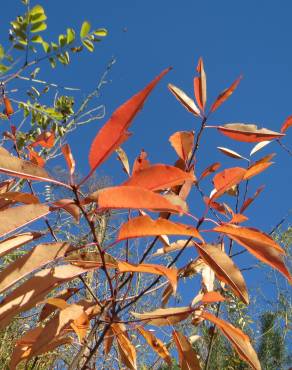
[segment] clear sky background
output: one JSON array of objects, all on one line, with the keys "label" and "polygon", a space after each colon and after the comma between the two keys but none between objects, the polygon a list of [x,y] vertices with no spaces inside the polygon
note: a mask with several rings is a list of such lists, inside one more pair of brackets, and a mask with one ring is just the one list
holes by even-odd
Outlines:
[{"label": "clear sky background", "polygon": [[[152,94],[132,126],[133,137],[124,145],[131,163],[143,147],[147,151],[152,162],[172,164],[177,157],[168,142],[168,137],[176,131],[197,129],[200,123],[179,104],[167,89],[167,83],[172,82],[190,95],[193,91],[193,79],[198,58],[203,57],[207,75],[209,104],[241,74],[245,76],[235,93],[210,119],[209,124],[221,124],[234,122],[253,123],[278,132],[286,117],[292,114],[292,37],[291,24],[292,4],[290,0],[273,1],[253,0],[238,1],[154,0],[143,1],[125,0],[106,0],[102,1],[90,0],[75,1],[69,0],[39,1],[45,7],[48,17],[48,39],[56,37],[69,26],[79,30],[83,20],[89,20],[94,27],[106,27],[110,34],[97,47],[92,56],[87,51],[75,58],[69,67],[58,66],[57,70],[48,72],[44,65],[44,71],[39,77],[64,85],[82,88],[81,98],[93,89],[113,55],[117,61],[110,74],[111,83],[104,87],[99,103],[106,106],[106,119],[83,127],[69,138],[80,169],[84,174],[88,169],[87,156],[91,142],[99,128],[119,105],[144,86],[166,66],[175,67],[162,81]],[[291,158],[274,142],[254,156],[258,158],[272,152],[277,152],[274,165],[251,182],[250,191],[251,196],[260,184],[266,184],[265,190],[247,213],[251,220],[246,223],[268,232],[284,217],[291,206],[291,185],[292,181]],[[214,129],[204,133],[198,155],[198,174],[207,166],[216,161],[224,163],[225,167],[244,166],[245,163],[228,158],[219,153],[216,147],[223,146],[237,151],[247,157],[254,144],[239,143],[223,136]],[[0,32],[3,37],[12,18],[23,11],[19,1],[13,0],[5,3],[5,12],[1,12]],[[112,176],[114,185],[121,182],[124,176],[116,159],[112,158],[101,168],[100,173]],[[196,207],[200,198],[189,199],[193,213],[200,214]],[[292,147],[292,128],[283,141]],[[206,181],[206,194],[212,189],[210,182]],[[256,272],[250,271],[249,275],[254,279]]]}]

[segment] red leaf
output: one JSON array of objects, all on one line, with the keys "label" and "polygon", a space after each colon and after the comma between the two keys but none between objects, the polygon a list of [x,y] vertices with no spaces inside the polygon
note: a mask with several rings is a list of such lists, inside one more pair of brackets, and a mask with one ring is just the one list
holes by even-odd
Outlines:
[{"label": "red leaf", "polygon": [[139,171],[148,167],[149,165],[150,167],[150,162],[147,158],[147,153],[142,149],[141,153],[139,155],[136,159],[133,165],[132,175]]},{"label": "red leaf", "polygon": [[54,146],[55,140],[55,136],[54,132],[44,132],[40,134],[31,145],[33,147],[39,145],[45,148],[51,148]]}]

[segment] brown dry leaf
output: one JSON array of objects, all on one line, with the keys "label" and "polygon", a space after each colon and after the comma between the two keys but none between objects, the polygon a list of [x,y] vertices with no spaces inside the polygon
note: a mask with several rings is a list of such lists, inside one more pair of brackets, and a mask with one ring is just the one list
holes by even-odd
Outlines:
[{"label": "brown dry leaf", "polygon": [[282,126],[281,129],[281,133],[285,133],[287,129],[291,127],[292,125],[292,116],[289,116],[285,121]]},{"label": "brown dry leaf", "polygon": [[178,350],[179,360],[181,370],[201,370],[200,364],[197,356],[196,352],[188,340],[184,335],[177,331],[173,330],[172,335],[175,343]]},{"label": "brown dry leaf", "polygon": [[261,366],[256,353],[251,345],[249,337],[245,334],[239,329],[235,327],[231,324],[205,311],[201,313],[201,317],[213,323],[218,327],[231,343],[241,358],[245,361],[255,370],[261,370]]},{"label": "brown dry leaf", "polygon": [[168,268],[164,266],[160,265],[148,264],[142,264],[136,265],[132,264],[122,261],[118,261],[118,268],[121,273],[128,272],[149,273],[164,276],[168,279],[172,286],[174,292],[176,292],[177,287],[178,275],[178,270],[174,268]]},{"label": "brown dry leaf", "polygon": [[282,257],[285,253],[283,249],[269,236],[261,231],[254,228],[241,227],[236,225],[229,225],[225,224],[214,228],[213,230],[220,233],[226,234],[230,238],[246,248],[250,253],[263,262],[278,270],[292,283],[292,278],[288,270],[285,265]]},{"label": "brown dry leaf", "polygon": [[199,72],[199,77],[195,77],[194,80],[194,91],[197,103],[200,109],[204,112],[205,105],[207,100],[207,92],[206,79],[206,75],[204,69],[203,61],[201,57],[198,62],[197,69],[198,74]]},{"label": "brown dry leaf", "polygon": [[115,150],[118,156],[118,160],[122,163],[122,165],[124,172],[126,172],[129,177],[130,175],[130,170],[129,161],[126,152],[121,148],[123,147],[119,147]]},{"label": "brown dry leaf", "polygon": [[240,298],[245,304],[249,304],[249,299],[247,290],[245,282],[243,277],[240,271],[229,256],[219,248],[210,244],[206,244],[201,246],[196,244],[196,247],[201,257],[214,271],[218,279],[229,285],[232,289],[236,296]]},{"label": "brown dry leaf", "polygon": [[113,209],[123,208],[130,209],[148,209],[152,211],[159,212],[164,211],[174,213],[182,213],[182,209],[179,207],[173,205],[166,199],[161,195],[153,192],[147,189],[142,188],[137,186],[118,186],[101,189],[89,195],[86,199],[86,201],[97,202],[99,207],[106,209],[108,208]]},{"label": "brown dry leaf", "polygon": [[229,168],[222,171],[214,176],[213,181],[214,186],[216,190],[216,192],[212,195],[211,200],[211,201],[214,199],[219,197],[235,185],[239,184],[244,178],[245,175],[247,171],[246,169],[239,167],[235,167],[233,168]]},{"label": "brown dry leaf", "polygon": [[70,175],[72,176],[74,173],[76,164],[72,153],[69,144],[65,144],[61,149],[67,164],[69,171]]},{"label": "brown dry leaf", "polygon": [[165,345],[161,340],[157,338],[150,332],[146,330],[141,326],[137,327],[136,328],[145,339],[147,342],[158,355],[170,366],[172,365],[172,362],[170,354]]},{"label": "brown dry leaf", "polygon": [[170,245],[169,246],[165,246],[162,248],[157,249],[157,251],[153,254],[153,258],[155,256],[165,255],[164,254],[179,250],[185,247],[186,243],[188,248],[189,247],[194,245],[193,241],[188,242],[188,239],[178,240],[174,242],[170,243]]},{"label": "brown dry leaf", "polygon": [[1,271],[0,276],[0,292],[2,292],[9,288],[14,284],[37,269],[38,269],[51,262],[63,257],[70,246],[68,243],[45,243],[39,245],[35,247],[29,252],[23,256],[19,258],[10,264],[5,269]]},{"label": "brown dry leaf", "polygon": [[118,344],[119,352],[121,356],[121,358],[125,366],[132,370],[137,370],[136,357],[136,352],[135,348],[132,343],[131,343],[123,326],[124,325],[122,325],[118,323],[114,323],[111,327],[116,337]]},{"label": "brown dry leaf", "polygon": [[27,204],[35,204],[40,203],[39,199],[36,196],[29,193],[13,192],[8,192],[6,193],[0,194],[0,199],[10,200],[14,202],[17,202]]},{"label": "brown dry leaf", "polygon": [[201,116],[199,108],[196,105],[193,99],[192,99],[183,91],[179,88],[172,84],[168,84],[168,88],[182,105],[190,112],[199,117]]},{"label": "brown dry leaf", "polygon": [[217,170],[221,165],[219,162],[216,162],[206,168],[202,173],[199,179],[199,181],[206,177]]},{"label": "brown dry leaf", "polygon": [[186,319],[193,311],[193,309],[189,307],[178,307],[174,308],[169,308],[157,309],[153,311],[144,313],[130,312],[136,319],[147,322],[147,324],[157,326],[166,326],[173,325],[177,323]]},{"label": "brown dry leaf", "polygon": [[218,150],[224,154],[232,158],[238,159],[242,159],[246,160],[246,158],[242,156],[238,153],[230,149],[223,147],[217,147]]},{"label": "brown dry leaf", "polygon": [[[56,308],[56,305],[52,305],[50,299],[53,299],[51,298],[43,302],[45,303],[40,313],[39,320],[44,320],[54,312],[55,312]],[[57,299],[61,299],[65,301],[66,301],[73,295],[80,290],[77,288],[67,288],[59,293],[54,297],[52,298]]]},{"label": "brown dry leaf", "polygon": [[59,200],[52,203],[52,204],[54,208],[61,208],[63,209],[71,215],[76,221],[77,222],[79,222],[80,218],[80,209],[74,201],[73,199],[61,199]]},{"label": "brown dry leaf", "polygon": [[10,156],[8,161],[6,155],[0,154],[0,173],[4,173],[4,174],[13,176],[32,180],[43,181],[51,182],[63,186],[68,187],[68,185],[62,183],[50,177],[45,169],[32,163],[28,161],[23,160],[16,157]]},{"label": "brown dry leaf", "polygon": [[155,164],[157,165],[152,165],[135,173],[127,180],[121,186],[136,186],[144,188],[150,190],[154,191],[166,189],[174,186],[183,184],[186,180],[194,181],[195,179],[193,173],[183,171],[177,167],[161,164]]},{"label": "brown dry leaf", "polygon": [[173,222],[162,218],[158,218],[157,220],[153,220],[148,216],[138,216],[140,217],[133,218],[127,222],[123,224],[120,228],[119,234],[117,239],[120,240],[131,238],[151,236],[166,235],[186,235],[203,240],[197,229],[191,226]]},{"label": "brown dry leaf", "polygon": [[[69,262],[74,265],[77,266],[84,268],[99,268],[103,266],[103,262],[102,260],[99,252],[93,252],[82,251],[78,252],[75,252],[71,253],[64,259],[68,262]],[[117,268],[118,263],[116,259],[109,254],[105,253],[103,254],[105,263],[107,268]]]},{"label": "brown dry leaf", "polygon": [[28,232],[26,233],[16,234],[4,240],[0,241],[0,257],[2,257],[7,254],[11,252],[15,249],[24,245],[43,236],[43,234],[39,232]]},{"label": "brown dry leaf", "polygon": [[217,126],[217,129],[223,134],[235,140],[245,142],[258,142],[282,138],[285,134],[280,133],[269,130],[265,128],[258,129],[256,125],[252,124],[234,123],[229,123],[231,124],[226,124],[222,126]]},{"label": "brown dry leaf", "polygon": [[242,78],[242,76],[239,77],[239,78],[232,83],[230,87],[226,89],[222,92],[219,95],[216,99],[216,101],[212,104],[211,108],[211,112],[213,112],[226,101],[229,97],[234,91],[236,89]]},{"label": "brown dry leaf", "polygon": [[32,204],[10,208],[4,211],[0,211],[0,235],[1,237],[21,227],[23,227],[49,214],[50,210],[48,206],[41,204]]},{"label": "brown dry leaf", "polygon": [[162,294],[162,302],[161,307],[164,308],[168,302],[171,296],[174,292],[173,291],[172,285],[169,283],[168,283]]},{"label": "brown dry leaf", "polygon": [[108,355],[111,349],[114,337],[114,334],[112,329],[110,327],[105,335],[103,344],[104,348],[104,354],[107,355]]},{"label": "brown dry leaf", "polygon": [[44,300],[45,296],[54,288],[65,282],[69,281],[85,272],[91,271],[90,270],[70,265],[64,265],[46,269],[39,271],[31,278],[27,280],[6,297],[1,303],[0,310],[0,329],[4,328],[12,319],[16,315],[33,307],[38,303]]}]

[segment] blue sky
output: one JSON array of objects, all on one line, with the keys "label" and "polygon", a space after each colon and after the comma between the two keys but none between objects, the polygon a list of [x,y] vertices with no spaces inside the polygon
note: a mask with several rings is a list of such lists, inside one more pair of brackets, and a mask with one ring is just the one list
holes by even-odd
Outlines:
[{"label": "blue sky", "polygon": [[[152,94],[132,126],[133,137],[123,146],[132,162],[142,148],[148,151],[151,162],[172,164],[177,157],[168,142],[169,136],[176,131],[198,129],[199,121],[181,107],[167,89],[167,83],[172,82],[191,95],[193,90],[192,83],[198,58],[203,57],[208,80],[208,102],[212,102],[218,94],[241,74],[245,76],[236,92],[210,119],[209,124],[221,124],[233,122],[252,123],[277,131],[287,116],[292,114],[291,94],[292,90],[292,76],[291,21],[292,3],[288,0],[283,0],[279,3],[272,1],[203,1],[187,0],[183,1],[163,0],[136,1],[52,0],[39,2],[45,7],[48,17],[48,27],[47,38],[55,38],[68,27],[79,28],[83,20],[89,20],[94,27],[106,27],[110,34],[97,47],[93,56],[88,52],[74,58],[72,64],[65,68],[61,65],[53,72],[45,67],[39,77],[64,85],[82,88],[80,99],[93,89],[109,60],[114,56],[117,61],[110,74],[111,83],[105,87],[98,103],[105,104],[108,118],[115,108],[140,89],[163,69],[171,64],[174,68],[162,81]],[[254,158],[258,158],[271,152],[277,152],[274,165],[251,182],[251,194],[263,183],[267,187],[247,214],[250,218],[249,225],[268,231],[285,215],[291,206],[290,193],[292,179],[291,158],[275,144],[270,144]],[[246,165],[238,161],[225,157],[217,151],[216,146],[225,146],[247,156],[254,145],[236,142],[210,130],[203,137],[198,155],[198,172],[217,160],[227,167]],[[81,171],[85,173],[88,168],[87,155],[92,139],[106,119],[92,123],[72,134],[69,140]],[[14,0],[5,3],[5,14],[1,14],[0,33],[4,35],[11,19],[23,11],[19,1]],[[115,158],[111,158],[101,169],[100,173],[112,176],[115,184],[123,181],[124,176]],[[198,199],[192,198],[190,203],[195,214]],[[292,128],[284,142],[291,146]],[[212,189],[206,181],[206,192]]]}]

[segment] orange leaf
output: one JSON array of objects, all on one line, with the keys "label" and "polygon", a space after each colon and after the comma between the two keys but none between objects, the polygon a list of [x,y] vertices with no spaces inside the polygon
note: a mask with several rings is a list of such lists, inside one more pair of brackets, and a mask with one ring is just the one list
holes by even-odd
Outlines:
[{"label": "orange leaf", "polygon": [[179,157],[180,158],[186,162],[190,157],[194,146],[194,133],[190,131],[179,131],[170,136],[169,141]]},{"label": "orange leaf", "polygon": [[98,202],[99,208],[105,208],[114,209],[118,208],[137,209],[147,209],[151,210],[155,212],[159,212],[163,211],[175,213],[181,213],[183,210],[179,207],[174,205],[161,195],[153,192],[147,189],[135,186],[118,186],[101,189],[96,192],[89,195],[86,199],[86,201],[94,201]]},{"label": "orange leaf", "polygon": [[32,149],[28,147],[27,148],[27,149],[29,153],[29,158],[31,162],[32,163],[40,167],[44,167],[45,165],[45,160],[36,152]]},{"label": "orange leaf", "polygon": [[68,167],[69,168],[69,172],[71,176],[73,175],[75,170],[75,166],[76,164],[70,148],[69,144],[66,144],[61,148]]},{"label": "orange leaf", "polygon": [[225,234],[230,238],[235,241],[239,244],[243,246],[258,259],[266,263],[272,267],[278,270],[292,283],[292,278],[283,261],[282,255],[285,254],[284,250],[269,236],[259,230],[252,228],[242,227],[235,225],[229,225],[225,224],[214,228],[214,231]]},{"label": "orange leaf", "polygon": [[118,268],[120,272],[133,272],[144,273],[157,274],[163,276],[164,276],[168,279],[172,286],[174,292],[176,292],[177,287],[178,275],[178,270],[174,268],[168,268],[164,266],[151,264],[142,264],[136,265],[132,264],[122,261],[118,261]]},{"label": "orange leaf", "polygon": [[183,184],[187,180],[194,181],[194,175],[191,173],[183,171],[178,168],[172,166],[161,164],[155,164],[157,165],[152,165],[135,173],[126,181],[121,186],[136,186],[144,188],[153,191],[160,190]]},{"label": "orange leaf", "polygon": [[3,100],[5,108],[4,112],[7,116],[9,119],[11,114],[12,115],[14,112],[12,105],[8,97],[4,96],[3,95]]},{"label": "orange leaf", "polygon": [[192,113],[196,116],[200,117],[201,116],[199,108],[198,108],[193,100],[183,91],[177,87],[172,84],[168,84],[168,87],[169,89],[177,99],[188,111]]},{"label": "orange leaf", "polygon": [[137,369],[136,358],[136,352],[135,348],[131,342],[130,341],[126,333],[123,329],[122,325],[118,323],[114,323],[111,327],[116,336],[118,344],[119,352],[124,365],[130,369],[135,370]]},{"label": "orange leaf", "polygon": [[219,162],[216,162],[206,168],[202,173],[199,179],[200,180],[201,180],[217,170],[221,165]]},{"label": "orange leaf", "polygon": [[50,177],[46,171],[41,167],[31,163],[31,162],[20,159],[12,156],[7,157],[7,156],[0,154],[0,172],[5,174],[27,179],[41,181],[46,181],[54,183],[62,186],[69,187],[69,186],[54,179]]},{"label": "orange leaf", "polygon": [[212,322],[218,327],[231,343],[241,358],[249,364],[253,369],[257,370],[261,370],[261,366],[256,353],[251,345],[249,337],[240,330],[229,323],[207,312],[202,312],[201,317]]},{"label": "orange leaf", "polygon": [[207,98],[206,76],[204,69],[203,61],[200,57],[197,68],[197,72],[199,73],[199,77],[195,77],[194,80],[194,91],[197,103],[200,109],[204,112],[204,110]]},{"label": "orange leaf", "polygon": [[41,237],[44,234],[37,232],[26,232],[28,233],[23,233],[14,235],[0,242],[0,257],[2,257],[7,254],[13,251],[13,250]]},{"label": "orange leaf", "polygon": [[285,121],[282,126],[281,129],[281,133],[285,133],[287,129],[291,127],[292,125],[292,116],[289,116]]},{"label": "orange leaf", "polygon": [[143,321],[147,321],[148,325],[161,326],[166,326],[173,325],[177,323],[186,319],[186,318],[195,310],[189,307],[178,307],[174,308],[157,309],[153,311],[145,313],[141,313],[131,312],[131,314],[137,319]]},{"label": "orange leaf", "polygon": [[5,298],[0,307],[0,327],[1,329],[8,325],[14,316],[33,307],[38,303],[42,301],[47,294],[54,288],[61,284],[71,280],[81,274],[90,270],[70,265],[63,266],[59,266],[42,270],[34,274],[34,276],[24,282]]},{"label": "orange leaf", "polygon": [[41,204],[31,204],[11,208],[0,212],[0,235],[1,237],[19,228],[27,225],[34,221],[39,219],[47,215],[50,211],[48,206]]},{"label": "orange leaf", "polygon": [[0,199],[10,200],[14,202],[17,202],[27,204],[37,204],[40,202],[38,198],[36,196],[29,193],[13,192],[5,192],[7,193],[0,194]]},{"label": "orange leaf", "polygon": [[254,196],[247,199],[245,201],[242,206],[240,210],[240,213],[243,213],[249,206],[257,197],[263,190],[265,186],[263,185],[259,187],[255,193]]},{"label": "orange leaf", "polygon": [[280,138],[284,136],[285,134],[280,133],[269,130],[264,128],[258,129],[256,125],[252,124],[230,123],[223,126],[218,126],[217,129],[223,134],[235,140],[245,142],[258,142],[270,140]]},{"label": "orange leaf", "polygon": [[248,180],[253,177],[257,175],[265,170],[273,164],[273,162],[257,163],[257,162],[253,164],[248,168],[246,173],[244,177],[244,180]]},{"label": "orange leaf", "polygon": [[39,145],[45,148],[51,148],[54,146],[55,140],[55,136],[54,132],[44,132],[40,134],[31,145],[33,147]]},{"label": "orange leaf", "polygon": [[206,303],[221,302],[225,301],[225,299],[219,292],[215,291],[209,291],[204,294],[201,301],[203,302],[201,303]]},{"label": "orange leaf", "polygon": [[230,223],[235,224],[241,223],[247,221],[248,219],[249,218],[243,215],[244,214],[236,213],[238,214],[233,214],[232,219],[231,218]]},{"label": "orange leaf", "polygon": [[143,327],[139,326],[137,329],[147,342],[158,355],[170,366],[172,365],[172,361],[170,355],[170,354],[165,345],[161,340],[157,338],[150,332],[144,329]]},{"label": "orange leaf", "polygon": [[[56,306],[55,306],[48,302],[50,302],[50,300],[47,300],[40,313],[39,320],[44,320],[49,316],[56,310]],[[58,293],[54,298],[61,299],[66,301],[73,295],[80,290],[77,288],[68,288]]]},{"label": "orange leaf", "polygon": [[157,220],[153,220],[148,216],[138,216],[140,217],[133,218],[121,226],[119,231],[118,240],[121,240],[131,238],[152,236],[165,235],[186,235],[203,240],[197,229],[191,226],[173,222],[162,218],[158,218]]},{"label": "orange leaf", "polygon": [[92,172],[109,157],[112,153],[121,143],[125,138],[124,136],[132,121],[136,115],[141,109],[145,101],[156,85],[161,79],[171,68],[167,68],[147,86],[141,91],[135,95],[122,105],[115,111],[107,122],[100,130],[96,136],[91,146],[89,156],[89,161]]},{"label": "orange leaf", "polygon": [[243,180],[245,175],[247,171],[246,169],[239,167],[233,167],[235,168],[230,168],[226,169],[219,173],[214,176],[213,181],[214,186],[216,190],[216,192],[212,195],[211,200],[212,200],[221,196],[222,195],[232,187],[238,184]]},{"label": "orange leaf", "polygon": [[224,154],[232,158],[239,159],[247,159],[245,158],[238,153],[230,149],[222,147],[218,147],[216,148],[220,150],[218,151],[220,151]]},{"label": "orange leaf", "polygon": [[216,99],[216,101],[212,104],[211,108],[211,112],[213,112],[221,105],[225,102],[234,91],[236,89],[242,78],[242,76],[239,77],[239,78],[232,83],[230,87],[221,92]]},{"label": "orange leaf", "polygon": [[32,272],[48,263],[59,259],[59,258],[64,256],[70,245],[66,243],[44,243],[46,244],[41,244],[35,247],[29,252],[23,256],[19,258],[10,264],[6,268],[1,271],[0,276],[0,292],[5,291],[24,277],[28,275]]},{"label": "orange leaf", "polygon": [[248,304],[249,302],[248,294],[245,282],[243,277],[240,271],[229,256],[219,248],[215,246],[209,244],[205,244],[201,246],[198,244],[196,247],[202,259],[212,268],[216,275],[218,279],[229,285],[232,289],[236,296],[240,298],[244,303]]},{"label": "orange leaf", "polygon": [[136,159],[133,165],[133,168],[132,173],[134,174],[139,171],[146,168],[150,165],[150,161],[147,158],[147,154],[143,149]]},{"label": "orange leaf", "polygon": [[201,369],[199,361],[196,352],[193,347],[188,340],[184,335],[174,330],[173,329],[172,335],[175,343],[178,350],[179,360],[181,370],[199,370]]}]

